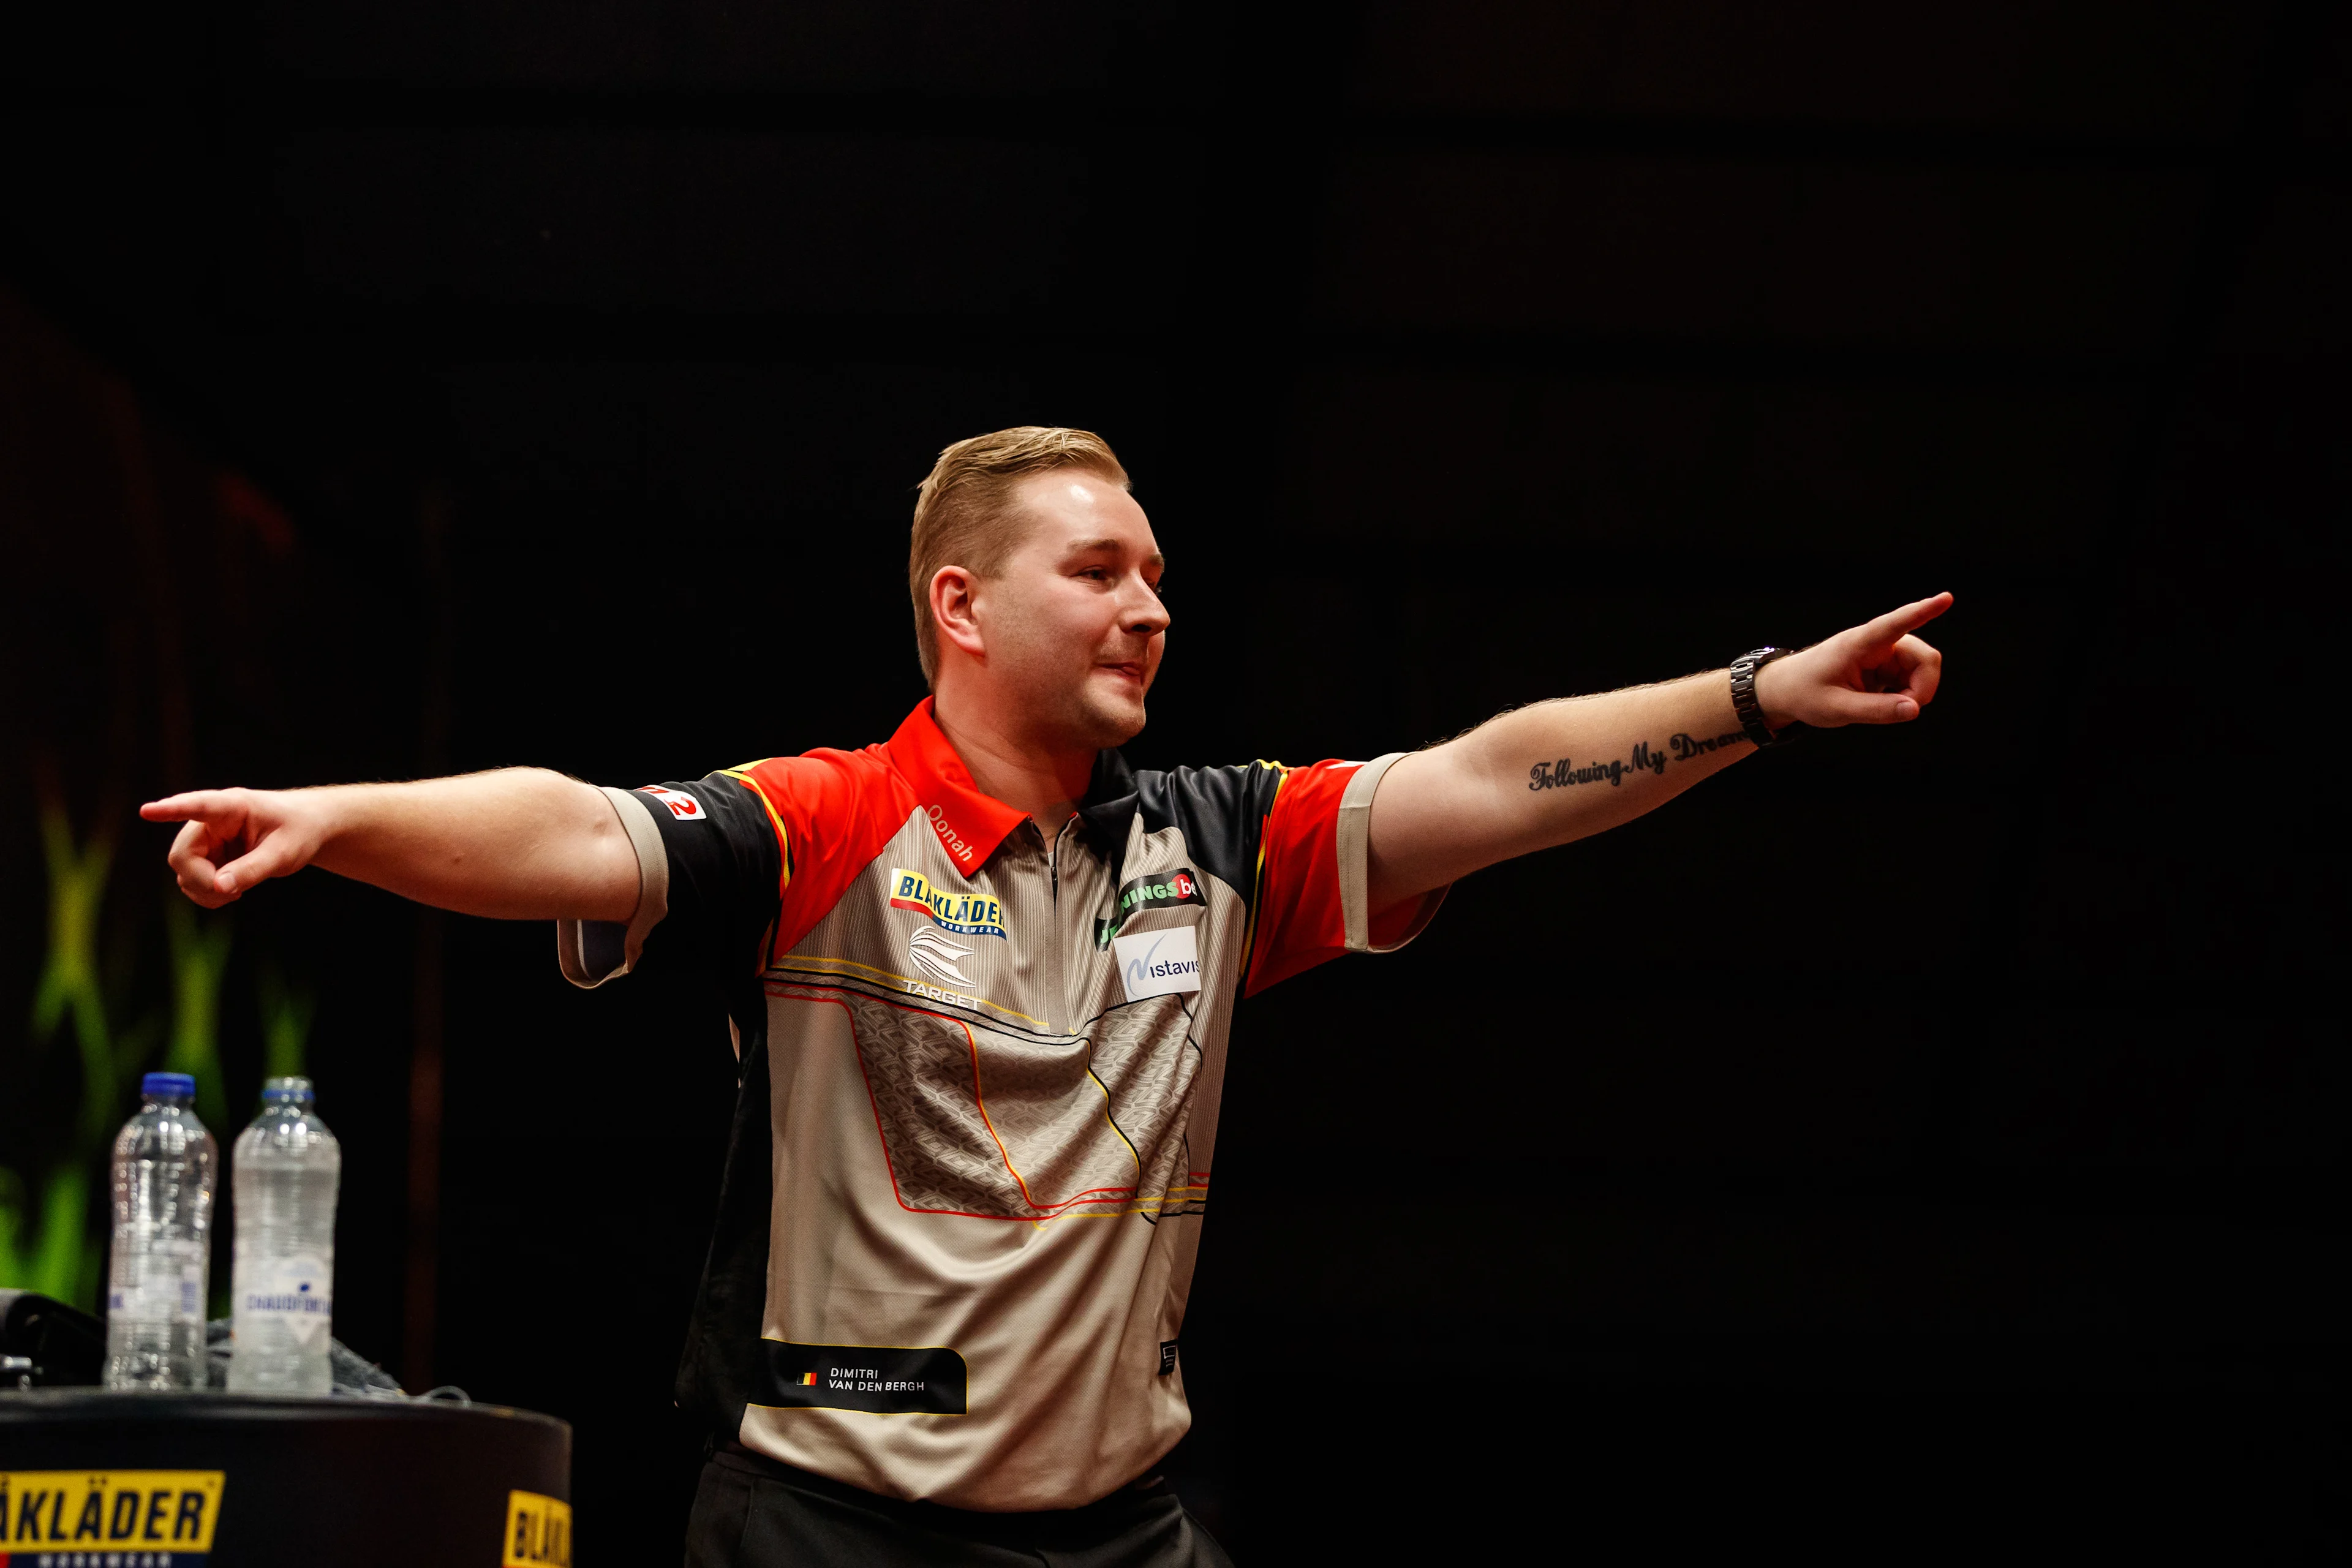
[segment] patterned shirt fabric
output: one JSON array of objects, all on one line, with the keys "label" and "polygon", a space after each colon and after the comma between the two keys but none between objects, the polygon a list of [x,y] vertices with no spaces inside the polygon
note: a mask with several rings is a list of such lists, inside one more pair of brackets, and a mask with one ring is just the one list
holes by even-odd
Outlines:
[{"label": "patterned shirt fabric", "polygon": [[1399,948],[1427,924],[1444,889],[1379,914],[1366,910],[1368,821],[1374,790],[1395,759],[1132,772],[1116,751],[1100,753],[1086,801],[1056,833],[979,791],[925,700],[885,745],[761,761],[694,780],[607,793],[638,855],[642,899],[630,923],[561,922],[558,954],[566,977],[585,987],[658,964],[705,975],[724,999],[739,1051],[740,1087],[715,1235],[679,1370],[678,1402],[754,1452],[876,1493],[983,1510],[1065,1509],[1098,1500],[1147,1470],[1189,1426],[1177,1343],[1208,1199],[1227,1037],[1236,999],[1345,952]]}]

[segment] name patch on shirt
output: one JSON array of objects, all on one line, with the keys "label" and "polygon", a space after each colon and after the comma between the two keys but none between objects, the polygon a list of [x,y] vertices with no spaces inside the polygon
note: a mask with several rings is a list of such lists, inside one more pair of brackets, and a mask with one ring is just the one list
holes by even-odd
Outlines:
[{"label": "name patch on shirt", "polygon": [[1197,949],[1196,928],[1190,924],[1116,938],[1113,943],[1114,959],[1129,1001],[1155,995],[1202,990],[1201,965]]},{"label": "name patch on shirt", "polygon": [[772,1406],[832,1408],[886,1414],[926,1414],[961,1415],[966,1414],[967,1365],[959,1352],[945,1347],[866,1347],[796,1343],[763,1339],[768,1386],[754,1393],[752,1403]]},{"label": "name patch on shirt", "polygon": [[999,901],[978,894],[952,894],[934,889],[922,872],[895,867],[891,872],[890,906],[923,911],[940,928],[961,934],[1007,938]]}]

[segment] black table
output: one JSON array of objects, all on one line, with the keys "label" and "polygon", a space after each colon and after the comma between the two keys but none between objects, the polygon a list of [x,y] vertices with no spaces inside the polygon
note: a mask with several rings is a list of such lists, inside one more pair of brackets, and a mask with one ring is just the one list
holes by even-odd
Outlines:
[{"label": "black table", "polygon": [[9,1568],[271,1568],[346,1563],[570,1565],[572,1558],[570,1504],[571,1432],[567,1424],[543,1415],[493,1406],[340,1398],[255,1398],[210,1394],[115,1394],[81,1388],[0,1393],[0,1564]]}]

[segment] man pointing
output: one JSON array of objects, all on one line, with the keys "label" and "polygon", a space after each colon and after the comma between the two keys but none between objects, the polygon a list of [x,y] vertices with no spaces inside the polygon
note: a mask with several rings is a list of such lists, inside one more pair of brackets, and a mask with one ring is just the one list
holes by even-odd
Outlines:
[{"label": "man pointing", "polygon": [[1915,632],[1952,602],[1937,595],[1796,653],[1759,647],[1725,671],[1514,710],[1441,746],[1364,761],[1130,771],[1117,748],[1140,731],[1169,625],[1159,543],[1108,446],[1080,430],[1022,426],[949,447],[919,492],[908,571],[919,654],[932,693],[883,744],[761,761],[628,792],[526,768],[411,784],[183,794],[142,808],[150,820],[184,822],[169,858],[186,894],[209,908],[311,863],[436,906],[496,918],[554,920],[562,973],[585,987],[652,965],[706,976],[732,1024],[741,1085],[716,1230],[678,1375],[679,1404],[709,1421],[714,1442],[688,1526],[693,1564],[960,1563],[1213,1564],[1225,1558],[1151,1472],[1189,1425],[1178,1341],[1212,1175],[1226,1041],[1236,1000],[1342,952],[1393,951],[1415,936],[1464,874],[1624,823],[1740,759],[1790,725],[1907,722],[1935,696],[1941,659]]}]

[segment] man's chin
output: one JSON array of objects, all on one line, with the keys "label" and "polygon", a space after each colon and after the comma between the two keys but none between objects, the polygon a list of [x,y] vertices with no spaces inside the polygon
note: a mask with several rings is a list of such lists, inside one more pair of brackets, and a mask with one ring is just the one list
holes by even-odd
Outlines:
[{"label": "man's chin", "polygon": [[1097,691],[1089,691],[1082,706],[1088,743],[1097,750],[1117,748],[1132,739],[1145,728],[1146,711],[1142,695],[1116,696]]}]

